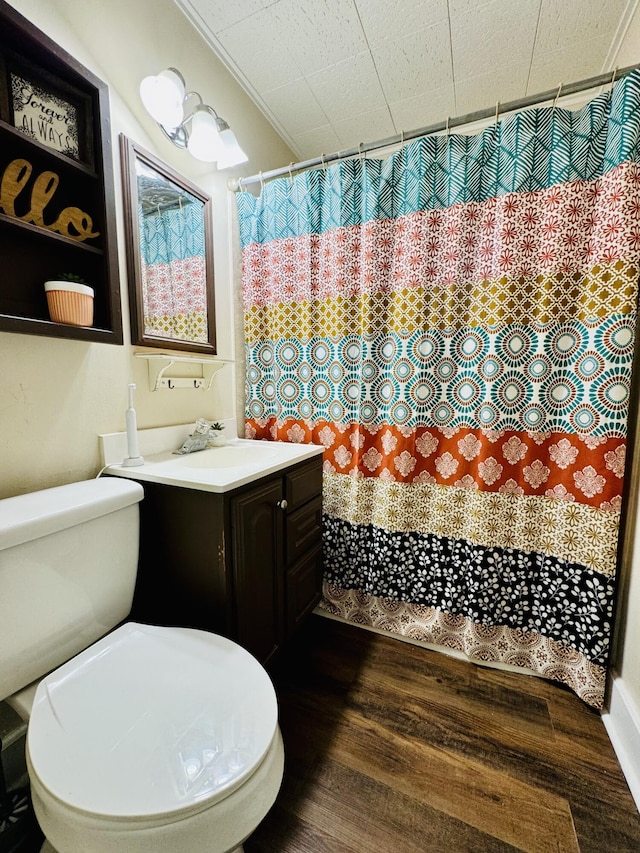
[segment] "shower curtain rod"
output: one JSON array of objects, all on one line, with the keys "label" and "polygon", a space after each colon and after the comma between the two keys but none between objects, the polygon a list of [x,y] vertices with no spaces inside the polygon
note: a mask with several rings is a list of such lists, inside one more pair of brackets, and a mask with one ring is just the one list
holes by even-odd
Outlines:
[{"label": "shower curtain rod", "polygon": [[504,103],[498,102],[496,106],[455,117],[421,128],[401,133],[385,139],[360,145],[355,148],[347,149],[296,163],[283,167],[243,178],[230,178],[228,182],[229,190],[236,192],[251,184],[262,183],[266,180],[287,175],[318,166],[324,166],[332,162],[353,157],[415,139],[466,125],[502,114],[512,112],[551,100],[556,101],[558,97],[562,97],[613,83],[640,66],[635,65],[599,75],[569,84],[560,84],[558,88]]}]

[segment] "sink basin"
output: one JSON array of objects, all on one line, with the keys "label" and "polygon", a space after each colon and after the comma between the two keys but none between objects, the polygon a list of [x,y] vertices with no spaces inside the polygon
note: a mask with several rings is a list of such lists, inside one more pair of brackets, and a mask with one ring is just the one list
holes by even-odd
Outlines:
[{"label": "sink basin", "polygon": [[277,448],[265,442],[251,442],[251,446],[230,444],[219,447],[215,447],[180,457],[179,465],[191,468],[230,468],[247,466],[273,459],[278,456]]},{"label": "sink basin", "polygon": [[[109,464],[106,469],[109,474],[131,478],[139,481],[220,493],[230,491],[262,477],[279,471],[291,465],[321,454],[324,449],[322,445],[231,438],[225,446],[208,448],[191,454],[178,455],[167,449],[160,451],[145,453],[145,448],[141,447],[145,462],[139,466],[129,467],[120,464]],[[172,447],[176,446],[176,435],[172,434]]]}]

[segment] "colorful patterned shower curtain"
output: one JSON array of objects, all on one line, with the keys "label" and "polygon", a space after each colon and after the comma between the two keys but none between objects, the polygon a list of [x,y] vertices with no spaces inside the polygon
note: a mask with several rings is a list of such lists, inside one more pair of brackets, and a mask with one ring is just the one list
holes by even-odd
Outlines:
[{"label": "colorful patterned shower curtain", "polygon": [[155,336],[206,343],[208,339],[206,300],[206,276],[204,230],[201,205],[184,204],[154,211],[139,209],[140,243],[143,253],[141,268],[145,310],[144,323],[145,333]]},{"label": "colorful patterned shower curtain", "polygon": [[502,662],[566,683],[591,706],[602,705],[611,629],[640,257],[640,76],[635,71],[578,112],[543,107],[510,116],[476,136],[424,137],[385,160],[356,159],[266,184],[259,199],[245,191],[238,196],[242,248],[247,366],[247,436],[324,445],[325,610],[348,620],[461,652],[484,663]]}]

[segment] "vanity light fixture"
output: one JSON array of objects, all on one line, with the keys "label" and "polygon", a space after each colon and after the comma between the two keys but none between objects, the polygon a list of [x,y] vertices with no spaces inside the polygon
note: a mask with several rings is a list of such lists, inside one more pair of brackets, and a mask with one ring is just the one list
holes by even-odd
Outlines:
[{"label": "vanity light fixture", "polygon": [[[205,103],[199,93],[192,91],[187,92],[184,79],[176,68],[167,68],[157,75],[145,77],[140,85],[140,96],[146,109],[164,133],[177,147],[188,150],[196,159],[206,162],[216,162],[219,171],[245,162],[249,159],[239,145],[233,132],[226,121],[218,115],[214,109]],[[187,102],[192,98],[197,98],[198,104],[187,109]]]}]

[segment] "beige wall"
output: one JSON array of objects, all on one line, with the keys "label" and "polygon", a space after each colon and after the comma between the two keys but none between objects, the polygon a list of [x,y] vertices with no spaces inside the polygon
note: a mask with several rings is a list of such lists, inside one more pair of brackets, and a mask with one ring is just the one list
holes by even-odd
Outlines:
[{"label": "beige wall", "polygon": [[[195,33],[185,17],[170,0],[11,0],[11,5],[109,85],[125,339],[124,347],[0,332],[0,498],[96,475],[99,465],[97,434],[123,430],[128,383],[135,380],[138,423],[141,428],[190,422],[200,415],[218,419],[236,415],[236,384],[233,369],[227,365],[217,376],[210,391],[148,391],[147,363],[133,357],[129,331],[118,136],[123,131],[212,195],[214,207],[214,238],[218,348],[220,357],[234,359],[234,323],[230,213],[233,201],[225,186],[229,175],[246,175],[280,166],[295,159],[265,119]],[[179,67],[187,82],[230,123],[251,160],[243,168],[219,173],[172,146],[142,108],[137,90],[141,78],[169,66]]]}]

